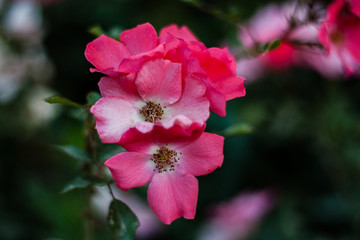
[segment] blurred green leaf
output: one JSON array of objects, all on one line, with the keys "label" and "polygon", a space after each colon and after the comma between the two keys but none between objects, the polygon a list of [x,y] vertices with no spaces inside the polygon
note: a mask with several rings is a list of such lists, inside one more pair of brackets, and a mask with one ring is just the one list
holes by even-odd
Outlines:
[{"label": "blurred green leaf", "polygon": [[99,179],[87,179],[80,177],[78,177],[72,181],[64,187],[60,194],[63,194],[74,190],[83,189],[87,188],[94,185],[102,186],[106,184],[106,183]]},{"label": "blurred green leaf", "polygon": [[275,40],[269,43],[267,42],[259,44],[256,49],[259,53],[263,53],[267,54],[269,51],[277,49],[281,44],[281,41],[278,39]]},{"label": "blurred green leaf", "polygon": [[114,199],[111,203],[109,209],[108,219],[108,223],[114,235],[114,239],[123,240],[129,240],[134,239],[136,229],[138,228],[139,224],[138,220],[136,216],[127,205],[122,202],[118,200]]},{"label": "blurred green leaf", "polygon": [[96,103],[101,97],[101,95],[97,92],[91,92],[87,94],[87,101],[89,105],[92,105]]},{"label": "blurred green leaf", "polygon": [[274,50],[278,48],[280,46],[281,42],[281,41],[277,39],[275,40],[269,44],[269,45],[267,50],[269,51]]},{"label": "blurred green leaf", "polygon": [[258,45],[256,49],[259,53],[266,52],[266,50],[269,46],[269,43],[265,42],[266,43],[262,43]]},{"label": "blurred green leaf", "polygon": [[52,104],[61,104],[74,107],[80,108],[84,108],[85,107],[80,104],[67,99],[60,96],[51,96],[53,97],[49,97],[45,99],[44,98],[45,102]]},{"label": "blurred green leaf", "polygon": [[223,135],[227,136],[235,136],[246,135],[252,133],[253,129],[253,128],[250,124],[246,123],[240,123],[235,125],[234,125],[227,128],[223,131]]},{"label": "blurred green leaf", "polygon": [[183,0],[181,1],[192,5],[198,7],[200,6],[200,2],[197,0]]},{"label": "blurred green leaf", "polygon": [[73,145],[54,145],[55,148],[60,150],[62,151],[71,157],[77,160],[84,161],[91,161],[91,159],[89,155],[81,148]]},{"label": "blurred green leaf", "polygon": [[91,27],[90,27],[88,31],[91,34],[97,37],[98,37],[103,34],[104,34],[104,32],[102,28],[100,27],[102,26],[96,25]]}]

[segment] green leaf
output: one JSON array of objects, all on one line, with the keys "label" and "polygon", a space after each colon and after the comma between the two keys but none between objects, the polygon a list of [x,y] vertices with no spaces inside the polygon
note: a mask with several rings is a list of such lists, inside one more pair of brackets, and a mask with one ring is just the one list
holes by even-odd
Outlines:
[{"label": "green leaf", "polygon": [[73,145],[54,145],[55,148],[60,150],[67,154],[69,156],[77,160],[84,161],[91,161],[91,159],[89,155],[83,149]]},{"label": "green leaf", "polygon": [[260,43],[262,44],[258,45],[256,49],[259,53],[266,52],[266,51],[268,48],[269,47],[269,43],[265,42],[266,43]]},{"label": "green leaf", "polygon": [[253,128],[250,124],[244,123],[240,123],[235,125],[234,125],[227,128],[223,131],[223,134],[226,136],[237,136],[246,135],[252,133],[253,129]]},{"label": "green leaf", "polygon": [[264,43],[260,43],[262,44],[258,45],[256,49],[258,52],[267,54],[269,51],[277,49],[281,44],[281,40],[277,39],[273,41],[270,43],[266,42]]},{"label": "green leaf", "polygon": [[64,187],[60,194],[63,194],[74,190],[83,189],[96,185],[101,186],[105,185],[107,184],[99,179],[88,179],[80,177],[78,177],[72,181]]},{"label": "green leaf", "polygon": [[268,49],[268,51],[274,50],[278,48],[281,44],[281,41],[277,39],[278,40],[275,40],[269,44]]},{"label": "green leaf", "polygon": [[96,103],[101,97],[101,95],[97,92],[91,92],[87,94],[87,100],[89,105],[92,105]]},{"label": "green leaf", "polygon": [[135,232],[139,225],[139,222],[136,216],[127,205],[120,201],[115,198],[111,203],[109,209],[108,219],[108,223],[111,229],[115,239],[122,240],[130,240],[134,239]]},{"label": "green leaf", "polygon": [[44,98],[45,102],[52,104],[61,104],[74,107],[81,108],[83,109],[85,107],[80,104],[67,99],[60,96],[51,96],[53,97],[49,97],[45,99]]}]

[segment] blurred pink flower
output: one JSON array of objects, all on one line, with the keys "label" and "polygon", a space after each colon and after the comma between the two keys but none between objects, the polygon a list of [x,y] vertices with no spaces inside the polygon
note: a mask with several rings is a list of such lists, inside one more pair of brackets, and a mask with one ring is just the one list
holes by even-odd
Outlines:
[{"label": "blurred pink flower", "polygon": [[339,57],[345,68],[347,74],[351,74],[358,73],[360,69],[360,50],[359,46],[360,38],[360,22],[358,1],[335,0],[329,5],[325,21],[321,24],[319,32],[319,41],[327,48],[329,52],[334,52]]},{"label": "blurred pink flower", "polygon": [[237,240],[246,239],[256,227],[265,215],[274,205],[274,198],[273,193],[270,189],[258,192],[252,192],[240,194],[229,202],[223,203],[211,210],[213,216],[211,218],[200,231],[198,239],[201,240]]},{"label": "blurred pink flower", "polygon": [[209,103],[205,94],[206,89],[203,83],[199,79],[192,76],[187,76],[183,85],[180,64],[161,59],[156,59],[144,63],[134,79],[133,75],[121,76],[111,78],[107,77],[103,77],[99,83],[102,98],[96,104],[92,106],[91,111],[95,116],[96,120],[96,127],[102,141],[106,143],[116,143],[120,141],[124,133],[130,129],[135,128],[141,132],[146,133],[151,131],[155,125],[160,125],[168,129],[177,124],[185,129],[198,128],[202,128],[209,115]]},{"label": "blurred pink flower", "polygon": [[150,182],[147,195],[149,204],[152,209],[161,221],[166,224],[170,224],[174,220],[182,216],[188,219],[193,219],[195,215],[198,192],[198,182],[195,176],[208,174],[222,165],[223,157],[223,144],[224,138],[220,136],[200,131],[193,131],[191,135],[185,136],[184,131],[181,127],[175,126],[167,130],[161,127],[156,126],[154,130],[147,134],[142,134],[136,130],[132,130],[126,142],[121,144],[128,152],[119,153],[105,162],[105,164],[110,170],[117,186],[123,190],[144,185]]},{"label": "blurred pink flower", "polygon": [[225,116],[225,105],[226,101],[237,97],[245,96],[245,89],[243,83],[244,79],[236,76],[236,63],[234,57],[230,55],[227,49],[213,48],[208,49],[191,33],[187,27],[183,27],[179,28],[175,25],[171,25],[161,29],[159,38],[152,24],[146,23],[129,30],[123,31],[120,36],[120,42],[103,35],[88,44],[85,51],[85,55],[88,61],[92,63],[95,67],[92,72],[96,71],[101,72],[111,77],[132,73],[136,74],[144,63],[152,59],[161,58],[168,60],[174,63],[181,63],[181,68],[182,76],[193,74],[199,75],[206,87],[206,95],[210,103],[210,109],[221,116]]},{"label": "blurred pink flower", "polygon": [[[319,48],[308,46],[308,44],[320,44],[318,40],[318,23],[314,22],[307,22],[307,18],[309,10],[307,5],[302,5],[295,2],[291,2],[281,5],[270,5],[258,11],[252,19],[247,24],[240,26],[239,37],[245,47],[251,50],[261,43],[270,43],[278,39],[282,40],[278,48],[267,53],[261,54],[257,57],[239,59],[237,64],[238,72],[250,80],[254,80],[262,76],[268,70],[275,70],[280,71],[295,66],[306,66],[314,69],[327,78],[336,78],[343,75],[341,63],[335,55],[327,55]],[[305,22],[307,24],[300,24],[295,29],[291,25],[291,19],[299,23]],[[322,13],[320,5],[313,6],[320,18]]]}]

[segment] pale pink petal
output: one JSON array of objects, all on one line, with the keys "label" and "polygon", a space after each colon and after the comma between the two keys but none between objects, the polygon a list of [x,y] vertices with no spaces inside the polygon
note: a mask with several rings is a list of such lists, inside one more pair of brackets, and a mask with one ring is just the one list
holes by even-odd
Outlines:
[{"label": "pale pink petal", "polygon": [[154,175],[148,189],[148,201],[150,206],[154,212],[163,223],[169,224],[176,219],[182,216],[187,219],[193,219],[195,215],[198,192],[198,181],[193,175],[184,175],[176,171],[168,173],[158,173]]},{"label": "pale pink petal", "polygon": [[198,139],[193,142],[189,142],[186,146],[177,146],[176,144],[172,144],[176,147],[176,151],[181,152],[179,164],[178,168],[187,173],[196,176],[205,175],[210,173],[222,165],[223,159],[223,151],[224,137],[215,134],[207,133],[203,133]]},{"label": "pale pink petal", "polygon": [[143,24],[139,25],[138,26],[132,29],[124,31],[121,33],[120,38],[121,42],[125,44],[125,45],[130,51],[133,55],[134,55],[146,52],[151,50],[155,48],[157,43],[157,35],[156,31],[152,25],[148,23]]},{"label": "pale pink petal", "polygon": [[140,70],[135,81],[139,93],[144,100],[145,101],[154,101],[159,103],[163,106],[166,106],[175,102],[180,98],[182,90],[181,69],[181,64],[171,62],[167,60],[159,59],[146,62]]},{"label": "pale pink petal", "polygon": [[128,76],[108,77],[102,77],[99,83],[98,84],[100,91],[102,97],[111,97],[115,96],[130,101],[134,101],[139,100],[141,99],[137,92],[134,82],[134,78],[133,80],[128,74]]},{"label": "pale pink petal", "polygon": [[122,134],[126,132],[129,128],[134,127],[136,123],[142,121],[138,108],[137,108],[128,102],[118,97],[104,97],[99,100],[95,105],[93,105],[90,111],[95,115],[96,123],[96,128],[103,143],[117,143],[121,138]]},{"label": "pale pink petal", "polygon": [[104,72],[111,75],[115,75],[119,65],[124,58],[130,56],[128,49],[120,42],[108,37],[104,35],[102,35],[96,39],[88,44],[85,51],[85,56],[89,62],[93,64],[97,68],[91,70],[94,71]]},{"label": "pale pink petal", "polygon": [[199,41],[198,40],[192,32],[185,26],[183,26],[180,28],[176,25],[171,25],[164,27],[160,32],[159,41],[162,42],[162,39],[166,38],[167,33],[168,34],[181,39],[185,40],[186,42],[197,41]]},{"label": "pale pink petal", "polygon": [[206,88],[202,81],[196,78],[193,74],[192,76],[187,76],[184,82],[184,90],[182,95],[179,101],[169,106],[164,110],[164,114],[163,118],[161,122],[164,127],[168,128],[172,127],[177,120],[185,129],[194,122],[203,125],[209,116],[209,102],[206,96]]},{"label": "pale pink petal", "polygon": [[134,152],[124,152],[116,155],[109,159],[104,163],[109,169],[116,184],[120,189],[125,190],[132,188],[141,186],[146,184],[150,181],[154,174],[155,164],[150,159],[153,155]]}]

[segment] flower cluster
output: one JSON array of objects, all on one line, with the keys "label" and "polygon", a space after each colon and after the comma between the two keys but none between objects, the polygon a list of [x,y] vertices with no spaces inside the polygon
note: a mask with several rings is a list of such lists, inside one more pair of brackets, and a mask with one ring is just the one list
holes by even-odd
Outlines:
[{"label": "flower cluster", "polygon": [[253,49],[262,44],[270,43],[276,40],[280,40],[280,44],[278,48],[254,58],[241,59],[238,63],[238,71],[250,80],[258,78],[267,70],[283,70],[293,66],[307,66],[314,69],[327,78],[337,78],[343,75],[358,74],[360,67],[360,52],[357,45],[360,39],[360,22],[358,0],[336,0],[328,6],[327,12],[321,4],[303,4],[298,1],[288,2],[281,5],[270,5],[260,10],[248,23],[240,25],[239,37],[244,46],[248,49]]},{"label": "flower cluster", "polygon": [[143,185],[150,182],[147,194],[149,205],[162,222],[169,224],[174,220],[182,216],[192,220],[195,214],[198,191],[198,183],[195,177],[210,173],[223,164],[223,137],[203,132],[210,110],[225,117],[225,104],[227,100],[245,95],[244,79],[236,76],[236,62],[226,48],[207,48],[185,27],[180,28],[174,25],[163,28],[158,36],[152,24],[146,23],[122,32],[118,41],[102,35],[87,45],[85,52],[86,59],[95,66],[91,71],[105,74],[98,83],[102,97],[91,109],[96,118],[96,128],[102,141],[106,143],[117,143],[128,151],[114,156],[104,163],[110,170],[117,186],[123,190]]}]

